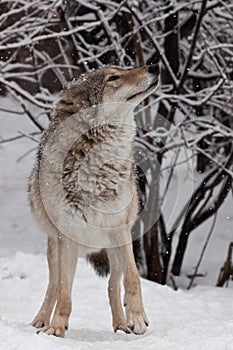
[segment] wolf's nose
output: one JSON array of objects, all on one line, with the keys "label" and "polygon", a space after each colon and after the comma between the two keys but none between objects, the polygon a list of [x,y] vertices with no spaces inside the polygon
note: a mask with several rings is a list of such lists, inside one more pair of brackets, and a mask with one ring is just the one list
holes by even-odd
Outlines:
[{"label": "wolf's nose", "polygon": [[148,72],[152,74],[159,74],[159,64],[157,63],[158,64],[153,64],[149,66],[148,67]]}]

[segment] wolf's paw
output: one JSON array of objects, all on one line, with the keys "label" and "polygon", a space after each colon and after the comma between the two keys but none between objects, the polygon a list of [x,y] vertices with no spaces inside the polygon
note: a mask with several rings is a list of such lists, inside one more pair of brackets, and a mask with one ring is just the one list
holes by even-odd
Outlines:
[{"label": "wolf's paw", "polygon": [[38,316],[39,317],[34,317],[36,318],[32,321],[31,325],[36,328],[41,328],[49,325],[49,319],[46,319],[42,317]]},{"label": "wolf's paw", "polygon": [[123,322],[119,322],[113,325],[114,331],[115,332],[117,332],[119,330],[123,331],[127,334],[131,333],[131,330],[127,325],[125,321],[121,321]]},{"label": "wolf's paw", "polygon": [[49,335],[53,335],[59,337],[64,337],[65,333],[65,331],[67,328],[57,326],[50,324],[52,325],[42,327],[42,328],[38,330],[37,334],[41,333],[41,332],[45,333]]},{"label": "wolf's paw", "polygon": [[148,319],[144,311],[136,310],[131,310],[126,308],[127,324],[133,333],[138,335],[143,334],[145,333],[147,326],[148,328],[149,323]]}]

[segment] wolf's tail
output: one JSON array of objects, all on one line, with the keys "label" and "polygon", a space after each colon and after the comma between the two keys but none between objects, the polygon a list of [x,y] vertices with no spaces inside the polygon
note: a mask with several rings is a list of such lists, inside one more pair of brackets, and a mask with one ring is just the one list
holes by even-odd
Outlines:
[{"label": "wolf's tail", "polygon": [[109,274],[110,270],[109,260],[108,257],[107,253],[105,249],[103,249],[98,252],[87,255],[87,260],[93,267],[96,273],[100,276],[105,277]]}]

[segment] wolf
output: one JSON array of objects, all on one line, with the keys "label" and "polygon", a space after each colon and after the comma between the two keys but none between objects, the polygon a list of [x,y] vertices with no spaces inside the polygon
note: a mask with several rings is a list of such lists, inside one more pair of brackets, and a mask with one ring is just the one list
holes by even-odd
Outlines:
[{"label": "wolf", "polygon": [[[39,226],[48,236],[47,253],[49,272],[49,281],[44,300],[38,313],[31,324],[42,332],[63,338],[68,325],[72,306],[71,295],[72,287],[78,256],[87,257],[99,274],[107,273],[109,266],[110,274],[108,285],[108,293],[112,316],[113,331],[121,330],[127,333],[144,334],[149,323],[143,306],[140,281],[134,258],[132,246],[131,229],[138,216],[138,203],[132,151],[136,128],[133,113],[136,106],[156,90],[159,79],[159,64],[130,69],[126,69],[116,66],[108,66],[92,71],[69,83],[61,93],[55,108],[54,116],[47,129],[42,136],[34,167],[29,180],[29,199],[33,217]],[[124,275],[124,298],[125,314],[121,302],[120,281]]]}]

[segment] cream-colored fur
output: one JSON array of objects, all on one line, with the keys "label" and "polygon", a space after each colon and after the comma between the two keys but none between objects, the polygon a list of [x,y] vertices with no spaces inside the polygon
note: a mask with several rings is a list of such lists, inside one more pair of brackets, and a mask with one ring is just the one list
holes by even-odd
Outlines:
[{"label": "cream-colored fur", "polygon": [[[60,95],[60,99],[55,106],[55,116],[42,138],[35,165],[29,183],[29,195],[33,216],[40,227],[48,236],[48,247],[49,283],[43,304],[32,324],[41,331],[58,336],[64,336],[71,310],[71,291],[78,255],[86,256],[103,248],[107,251],[110,264],[110,275],[108,291],[113,320],[114,331],[121,330],[141,334],[145,332],[148,322],[142,303],[140,283],[133,255],[131,240],[131,229],[137,217],[138,209],[137,195],[132,163],[132,144],[135,133],[135,125],[133,114],[134,107],[155,90],[158,82],[158,69],[145,66],[131,70],[126,70],[119,67],[106,67],[89,73],[68,85]],[[120,281],[123,274],[124,279],[126,316],[124,314],[120,297]],[[51,316],[56,303],[55,311],[51,320]]]}]

